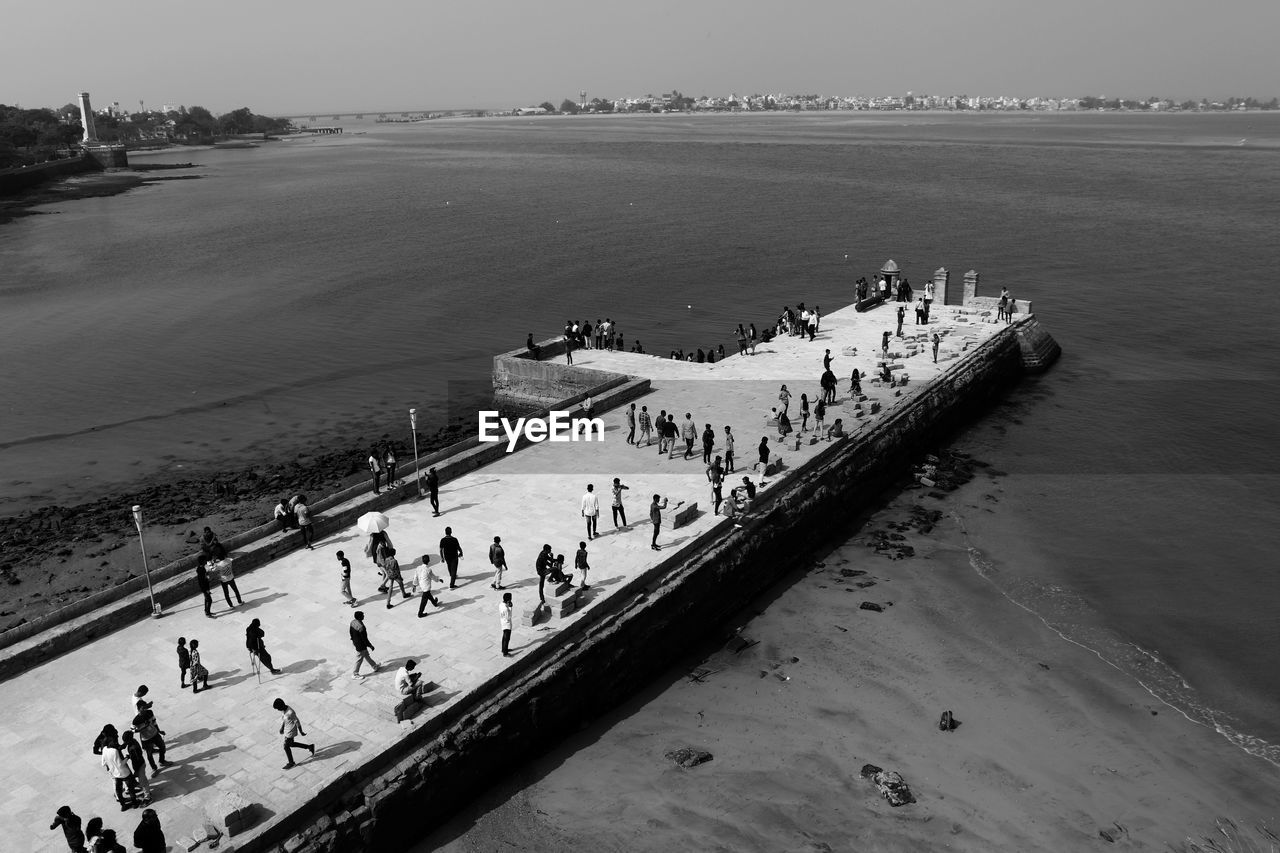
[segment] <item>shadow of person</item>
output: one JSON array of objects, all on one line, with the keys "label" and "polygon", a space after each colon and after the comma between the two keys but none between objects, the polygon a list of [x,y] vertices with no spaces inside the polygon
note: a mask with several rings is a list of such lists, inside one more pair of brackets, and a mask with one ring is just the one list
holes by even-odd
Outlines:
[{"label": "shadow of person", "polygon": [[473,596],[469,597],[461,597],[448,599],[440,598],[441,603],[439,607],[433,608],[435,611],[440,612],[446,611],[463,606],[469,603],[482,600],[484,596]]},{"label": "shadow of person", "polygon": [[351,740],[346,740],[328,744],[317,744],[315,753],[311,756],[310,761],[319,761],[330,760],[357,751],[363,746],[363,742]]},{"label": "shadow of person", "polygon": [[205,727],[185,731],[167,740],[166,747],[169,751],[176,748],[189,746],[204,740],[214,734],[227,731],[228,726],[222,726],[212,729]]}]

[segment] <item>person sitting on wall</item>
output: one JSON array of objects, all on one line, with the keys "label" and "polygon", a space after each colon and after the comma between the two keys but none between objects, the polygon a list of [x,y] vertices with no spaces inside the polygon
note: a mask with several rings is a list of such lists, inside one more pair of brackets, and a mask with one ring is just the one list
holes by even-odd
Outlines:
[{"label": "person sitting on wall", "polygon": [[532,333],[529,333],[526,342],[526,346],[530,354],[535,361],[540,360],[540,346],[535,343]]},{"label": "person sitting on wall", "polygon": [[556,556],[550,567],[550,571],[547,579],[556,584],[572,582],[572,576],[564,573],[565,558],[563,554]]},{"label": "person sitting on wall", "polygon": [[844,437],[845,434],[843,426],[842,419],[837,418],[831,426],[827,430],[827,440],[838,439]]}]

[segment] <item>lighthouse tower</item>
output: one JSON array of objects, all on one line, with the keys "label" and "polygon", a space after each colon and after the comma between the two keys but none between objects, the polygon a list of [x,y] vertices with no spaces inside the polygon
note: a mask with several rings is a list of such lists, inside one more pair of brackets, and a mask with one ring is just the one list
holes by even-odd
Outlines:
[{"label": "lighthouse tower", "polygon": [[90,103],[90,96],[88,92],[81,92],[79,95],[79,103],[82,119],[82,125],[84,133],[82,142],[85,144],[93,144],[99,142],[96,132],[93,114]]}]

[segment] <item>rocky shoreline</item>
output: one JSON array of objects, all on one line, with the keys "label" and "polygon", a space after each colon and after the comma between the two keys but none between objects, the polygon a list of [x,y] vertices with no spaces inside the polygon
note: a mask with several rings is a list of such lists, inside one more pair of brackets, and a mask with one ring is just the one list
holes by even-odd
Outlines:
[{"label": "rocky shoreline", "polygon": [[88,198],[108,197],[121,194],[145,185],[172,180],[197,180],[201,175],[185,175],[165,177],[147,177],[147,172],[199,168],[191,163],[178,164],[142,164],[123,171],[93,172],[55,179],[7,197],[0,197],[0,225],[24,216],[42,215],[50,212],[32,209],[38,206]]},{"label": "rocky shoreline", "polygon": [[[358,437],[339,449],[313,453],[299,452],[288,461],[258,464],[231,471],[212,472],[169,482],[149,482],[99,499],[71,506],[48,505],[0,519],[0,631],[6,631],[53,611],[75,599],[124,582],[141,575],[141,558],[137,548],[137,534],[128,508],[134,504],[145,506],[146,541],[150,565],[160,566],[190,551],[196,535],[203,526],[213,527],[223,539],[269,521],[276,501],[282,496],[304,493],[318,498],[369,478],[365,468],[369,440]],[[418,437],[421,456],[461,441],[467,433],[459,422]],[[412,448],[387,436],[377,440],[389,442],[401,460],[412,460]]]}]

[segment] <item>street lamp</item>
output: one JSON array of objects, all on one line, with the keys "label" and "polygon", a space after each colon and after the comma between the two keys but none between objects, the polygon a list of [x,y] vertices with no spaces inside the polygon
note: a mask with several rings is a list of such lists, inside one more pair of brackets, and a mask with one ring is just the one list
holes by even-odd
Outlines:
[{"label": "street lamp", "polygon": [[142,509],[140,505],[133,505],[132,513],[136,528],[138,532],[144,569],[153,616],[158,619],[161,615],[161,608],[155,600],[149,569],[143,534]]},{"label": "street lamp", "polygon": [[419,472],[419,466],[416,423],[416,408],[410,408],[409,413],[414,451],[415,471],[415,481],[417,484],[420,499],[424,496],[423,489]]}]

